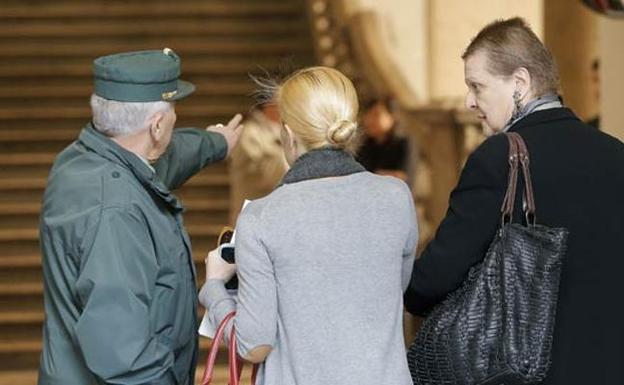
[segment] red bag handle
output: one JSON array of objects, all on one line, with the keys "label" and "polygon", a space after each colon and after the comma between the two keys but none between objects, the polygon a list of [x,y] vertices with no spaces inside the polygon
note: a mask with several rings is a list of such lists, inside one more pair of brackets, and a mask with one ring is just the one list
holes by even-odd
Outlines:
[{"label": "red bag handle", "polygon": [[[220,344],[223,339],[224,333],[228,322],[237,314],[233,311],[225,316],[219,325],[215,334],[212,345],[206,360],[206,364],[201,385],[209,385],[213,379],[214,367]],[[235,329],[233,324],[230,333],[228,358],[229,374],[229,385],[239,385],[243,367],[243,363],[237,353]],[[253,385],[256,383],[258,364],[254,364],[252,368],[251,383]]]}]

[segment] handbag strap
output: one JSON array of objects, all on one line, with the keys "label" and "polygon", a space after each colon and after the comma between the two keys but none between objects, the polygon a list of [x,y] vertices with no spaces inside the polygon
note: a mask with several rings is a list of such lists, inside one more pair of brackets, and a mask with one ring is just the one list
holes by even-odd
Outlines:
[{"label": "handbag strap", "polygon": [[[233,325],[230,332],[229,351],[229,369],[230,381],[229,385],[239,385],[241,375],[243,366],[243,363],[237,353],[237,349],[235,333],[235,328]],[[256,384],[257,373],[259,366],[258,364],[252,364],[251,383],[252,385]]]},{"label": "handbag strap", "polygon": [[525,188],[523,195],[523,212],[524,210],[527,225],[536,223],[535,209],[535,203],[532,183],[529,165],[530,160],[528,150],[526,144],[520,135],[512,132],[513,133],[506,133],[509,143],[509,157],[508,159],[510,167],[508,178],[508,185],[501,209],[502,216],[501,223],[512,223],[517,185],[518,172],[519,166],[522,170]]},{"label": "handbag strap", "polygon": [[517,144],[508,134],[507,136],[509,143],[509,155],[508,159],[509,165],[508,181],[507,188],[501,208],[502,217],[500,222],[503,224],[512,222],[513,218],[513,211],[517,181],[518,165],[518,149]]},{"label": "handbag strap", "polygon": [[[228,322],[235,316],[236,312],[234,311],[226,315],[219,325],[216,332],[208,355],[206,360],[206,364],[201,385],[209,385],[212,381],[216,359]],[[229,337],[229,348],[228,355],[229,385],[239,385],[243,367],[243,363],[237,353],[235,326],[232,324]],[[251,383],[253,385],[256,383],[258,364],[254,364],[252,368]]]},{"label": "handbag strap", "polygon": [[231,312],[225,316],[219,325],[217,329],[209,352],[206,360],[206,364],[202,381],[200,385],[207,385],[211,383],[213,375],[216,358],[221,343],[223,338],[224,332],[228,322],[235,316],[235,312]]},{"label": "handbag strap", "polygon": [[529,165],[530,159],[528,150],[526,144],[520,135],[516,133],[510,133],[517,143],[519,148],[520,162],[523,172],[525,185],[524,202],[523,211],[524,209],[527,224],[535,224],[535,213],[536,209],[531,175]]}]

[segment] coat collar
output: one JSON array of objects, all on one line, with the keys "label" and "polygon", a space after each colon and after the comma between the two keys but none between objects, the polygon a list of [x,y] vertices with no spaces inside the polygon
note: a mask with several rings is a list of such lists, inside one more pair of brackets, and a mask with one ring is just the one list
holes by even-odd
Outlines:
[{"label": "coat collar", "polygon": [[578,118],[569,108],[561,107],[535,111],[525,117],[509,128],[508,132],[522,132],[524,128],[544,124],[555,121],[568,120],[579,120]]},{"label": "coat collar", "polygon": [[281,182],[278,187],[282,185],[313,179],[338,176],[344,176],[360,172],[366,171],[364,167],[355,160],[352,155],[345,151],[340,149],[329,147],[322,147],[322,148],[311,150],[299,157],[294,163]]},{"label": "coat collar", "polygon": [[136,178],[147,190],[152,192],[161,199],[176,212],[182,211],[183,207],[179,201],[162,182],[150,167],[135,154],[125,149],[118,144],[95,129],[90,122],[82,131],[79,136],[78,141],[87,148],[108,160],[130,171]]}]

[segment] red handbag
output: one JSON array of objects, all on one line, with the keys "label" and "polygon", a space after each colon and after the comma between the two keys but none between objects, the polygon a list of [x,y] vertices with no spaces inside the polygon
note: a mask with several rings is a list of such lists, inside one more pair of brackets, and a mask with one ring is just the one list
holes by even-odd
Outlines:
[{"label": "red handbag", "polygon": [[[215,334],[211,348],[207,357],[204,373],[201,385],[207,385],[211,384],[217,354],[228,322],[235,316],[236,312],[231,312],[222,320]],[[228,361],[229,371],[229,385],[239,385],[241,375],[243,367],[242,359],[237,355],[235,328],[232,324],[229,341]],[[252,385],[256,384],[256,379],[258,368],[258,364],[254,364],[252,368],[251,381]]]}]

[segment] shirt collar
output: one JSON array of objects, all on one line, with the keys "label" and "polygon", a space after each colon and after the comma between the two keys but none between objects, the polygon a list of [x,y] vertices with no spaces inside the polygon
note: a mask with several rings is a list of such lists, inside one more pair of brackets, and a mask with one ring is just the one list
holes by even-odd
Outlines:
[{"label": "shirt collar", "polygon": [[144,164],[148,166],[151,171],[155,173],[155,169],[150,165],[148,160],[141,156],[137,154],[135,154]]}]

